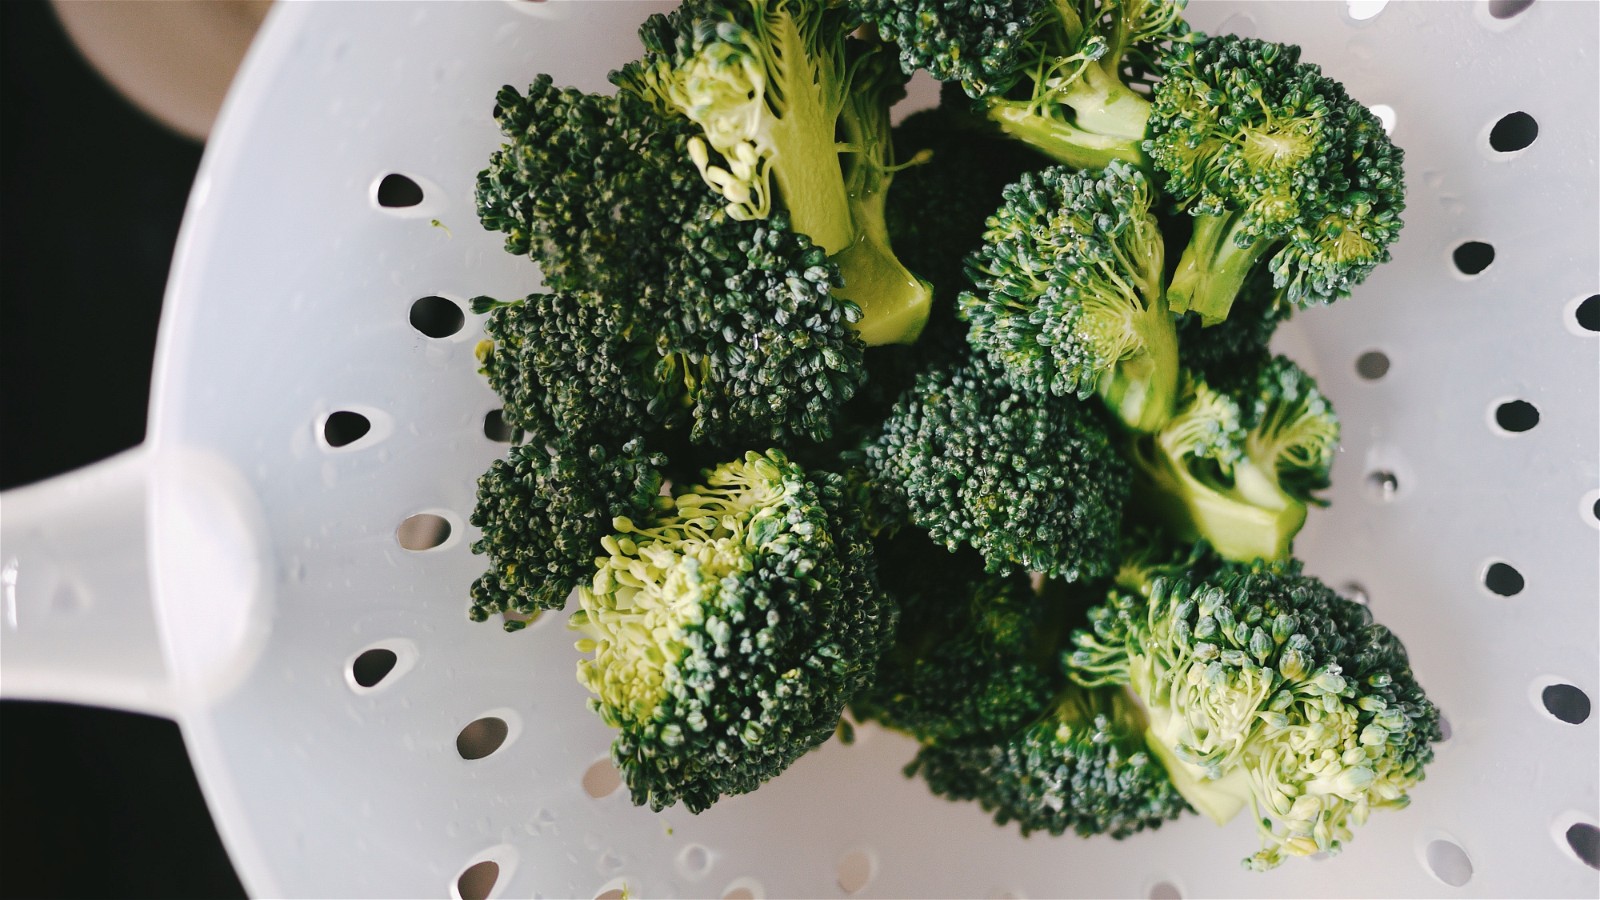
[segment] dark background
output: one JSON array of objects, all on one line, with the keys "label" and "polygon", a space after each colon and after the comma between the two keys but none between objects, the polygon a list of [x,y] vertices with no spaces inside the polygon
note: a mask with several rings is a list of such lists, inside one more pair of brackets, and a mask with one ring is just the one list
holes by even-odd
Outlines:
[{"label": "dark background", "polygon": [[[7,0],[0,4],[0,407],[0,488],[10,488],[83,466],[134,446],[143,439],[155,337],[165,281],[186,197],[200,159],[202,146],[167,130],[122,99],[76,52],[44,0]],[[165,719],[65,705],[0,701],[0,897],[227,897],[244,895],[205,807],[176,725]]]}]

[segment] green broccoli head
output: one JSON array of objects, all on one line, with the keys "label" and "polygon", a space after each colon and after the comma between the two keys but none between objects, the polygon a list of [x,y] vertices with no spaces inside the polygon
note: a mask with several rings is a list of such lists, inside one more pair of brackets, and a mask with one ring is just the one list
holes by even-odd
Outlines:
[{"label": "green broccoli head", "polygon": [[1401,154],[1383,132],[1377,118],[1316,66],[1301,62],[1299,47],[1222,34],[1179,46],[1162,59],[1162,77],[1155,89],[1145,147],[1160,177],[1163,192],[1194,219],[1193,232],[1169,286],[1169,302],[1175,312],[1192,310],[1208,323],[1223,321],[1250,272],[1265,261],[1284,300],[1300,306],[1328,302],[1368,275],[1398,234],[1403,197]]},{"label": "green broccoli head", "polygon": [[626,298],[634,304],[657,299],[659,284],[673,258],[662,249],[674,246],[681,223],[714,198],[685,157],[693,129],[689,123],[660,116],[643,101],[627,95],[609,96],[556,87],[549,75],[539,75],[524,94],[507,85],[498,94],[493,117],[509,142],[493,153],[477,181],[477,205],[484,228],[506,233],[506,250],[539,263],[545,286],[554,291],[584,290]]},{"label": "green broccoli head", "polygon": [[864,448],[865,463],[881,501],[950,549],[966,544],[982,553],[990,570],[1003,571],[1018,566],[1070,581],[1109,574],[1114,564],[1115,543],[1129,486],[1129,472],[1097,407],[1066,397],[1027,393],[1012,387],[985,361],[975,358],[963,364],[938,366],[922,374],[891,410],[877,437]]},{"label": "green broccoli head", "polygon": [[1261,360],[1270,357],[1270,342],[1278,327],[1290,318],[1296,307],[1278,301],[1279,293],[1273,286],[1273,276],[1268,267],[1258,266],[1245,281],[1225,321],[1207,326],[1198,315],[1192,313],[1181,315],[1177,327],[1180,368],[1194,372],[1213,385],[1224,386],[1236,380],[1239,373],[1251,373],[1259,367]]},{"label": "green broccoli head", "polygon": [[989,573],[980,554],[965,548],[950,552],[910,528],[876,543],[880,588],[900,611],[901,621],[893,646],[884,654],[872,679],[850,705],[858,718],[874,719],[923,741],[954,741],[1007,735],[1037,716],[1061,684],[1053,652],[1064,631],[1059,605],[1035,591],[1026,573]]},{"label": "green broccoli head", "polygon": [[1134,168],[1115,162],[1100,173],[1078,172],[1059,166],[1028,175],[1005,189],[1003,205],[989,218],[983,246],[968,260],[967,269],[976,289],[959,296],[960,311],[970,324],[969,342],[1000,364],[1011,382],[1028,391],[1085,397],[1098,392],[1121,422],[1138,431],[1154,431],[1171,415],[1179,372],[1177,335],[1163,292],[1163,240],[1152,206],[1155,197],[1146,178]]},{"label": "green broccoli head", "polygon": [[1325,488],[1339,437],[1339,421],[1332,407],[1309,375],[1286,357],[1267,358],[1221,390],[1191,372],[1186,375],[1176,415],[1157,434],[1138,437],[1130,446],[1136,503],[1185,540],[1204,539],[1225,559],[1243,561],[1287,559],[1294,537],[1304,524],[1308,504],[1320,503],[1315,492]]},{"label": "green broccoli head", "polygon": [[[612,449],[603,444],[577,445],[543,427],[527,442],[513,446],[505,459],[496,460],[478,481],[477,501],[469,522],[482,532],[472,546],[473,552],[487,557],[489,569],[472,584],[470,618],[480,622],[502,612],[530,613],[563,607],[569,594],[591,576],[594,558],[615,517],[647,518],[661,501],[663,455],[646,450],[637,439]],[[525,623],[509,619],[506,630],[518,630]]]},{"label": "green broccoli head", "polygon": [[1338,852],[1374,808],[1403,808],[1440,738],[1439,713],[1415,680],[1401,642],[1362,607],[1291,567],[1253,571],[1227,567],[1208,580],[1158,579],[1146,594],[1119,590],[1090,614],[1091,628],[1077,633],[1070,663],[1072,678],[1088,686],[1127,685],[1143,704],[1149,721],[1148,741],[1190,804],[1221,823],[1249,803],[1262,839],[1262,849],[1244,861],[1250,869],[1269,869],[1291,856]]},{"label": "green broccoli head", "polygon": [[1151,105],[1134,85],[1142,82],[1167,43],[1183,40],[1188,30],[1181,17],[1184,0],[999,0],[961,4],[935,0],[900,1],[862,0],[856,4],[883,36],[900,44],[902,65],[909,71],[921,67],[943,81],[958,82],[998,130],[1037,149],[1058,162],[1075,168],[1098,169],[1116,160],[1143,166],[1145,162],[1142,144]]},{"label": "green broccoli head", "polygon": [[921,748],[906,774],[920,774],[935,793],[956,800],[975,800],[1002,825],[1015,821],[1024,835],[1041,830],[1058,836],[1070,830],[1082,836],[1106,834],[1119,839],[1175,818],[1190,808],[1144,743],[1147,724],[1139,704],[1118,687],[1087,689],[1073,685],[1065,688],[1042,716],[998,741],[935,743]]},{"label": "green broccoli head", "polygon": [[570,624],[583,634],[578,678],[592,692],[591,707],[617,730],[611,753],[636,803],[658,810],[680,801],[693,813],[706,809],[721,796],[751,791],[832,734],[847,700],[862,687],[892,635],[896,613],[877,592],[870,543],[847,504],[839,476],[802,470],[776,450],[746,455],[707,472],[702,483],[676,490],[669,507],[644,520],[616,519],[591,584],[579,588],[581,607]]},{"label": "green broccoli head", "polygon": [[671,13],[652,16],[640,29],[645,55],[612,75],[620,89],[653,105],[665,117],[689,121],[697,128],[684,150],[704,180],[725,202],[729,217],[754,222],[786,209],[794,230],[806,235],[838,264],[844,282],[837,292],[863,309],[856,328],[868,345],[914,342],[927,316],[930,288],[905,268],[889,247],[880,197],[891,177],[888,107],[903,95],[904,78],[876,59],[890,51],[881,44],[850,37],[860,21],[846,5],[795,0],[688,0]]}]

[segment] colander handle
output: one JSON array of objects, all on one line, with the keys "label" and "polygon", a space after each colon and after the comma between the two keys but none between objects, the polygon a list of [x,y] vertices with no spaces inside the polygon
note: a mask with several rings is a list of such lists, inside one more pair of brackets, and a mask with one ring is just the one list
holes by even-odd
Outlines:
[{"label": "colander handle", "polygon": [[0,696],[6,698],[62,701],[173,716],[174,697],[153,602],[149,542],[151,452],[140,447],[71,473],[0,494],[0,635]]}]

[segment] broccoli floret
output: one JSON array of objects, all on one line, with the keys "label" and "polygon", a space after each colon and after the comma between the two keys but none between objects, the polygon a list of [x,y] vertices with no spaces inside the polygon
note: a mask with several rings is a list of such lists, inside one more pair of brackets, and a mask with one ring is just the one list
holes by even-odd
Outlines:
[{"label": "broccoli floret", "polygon": [[1069,665],[1073,679],[1089,687],[1128,686],[1142,703],[1150,724],[1146,739],[1189,804],[1221,823],[1250,804],[1262,839],[1262,849],[1244,861],[1250,869],[1271,869],[1287,857],[1337,852],[1374,808],[1403,808],[1440,738],[1439,713],[1417,684],[1400,641],[1360,606],[1291,567],[1250,572],[1227,567],[1208,580],[1158,578],[1146,593],[1121,589],[1090,613],[1091,628],[1075,634]]},{"label": "broccoli floret", "polygon": [[1339,435],[1338,417],[1311,377],[1286,357],[1276,356],[1262,362],[1229,393],[1224,393],[1191,372],[1186,376],[1178,413],[1159,433],[1134,438],[1128,454],[1134,465],[1135,504],[1156,516],[1184,540],[1205,539],[1223,558],[1242,561],[1287,559],[1293,539],[1305,522],[1308,504],[1320,503],[1314,493],[1328,486],[1328,476]]},{"label": "broccoli floret", "polygon": [[611,98],[558,89],[541,77],[524,97],[509,87],[499,93],[499,120],[510,140],[480,177],[479,202],[484,223],[508,232],[508,248],[529,252],[555,291],[503,306],[486,297],[474,304],[481,311],[501,305],[487,325],[492,344],[484,353],[484,372],[505,401],[508,424],[549,414],[561,428],[584,435],[593,429],[626,439],[660,429],[690,429],[697,443],[827,438],[840,409],[865,378],[860,340],[850,326],[857,309],[832,293],[840,282],[837,267],[780,212],[760,221],[738,221],[723,211],[721,199],[702,182],[687,154],[692,128],[627,94]]},{"label": "broccoli floret", "polygon": [[680,801],[693,813],[704,810],[722,796],[751,791],[832,734],[845,704],[864,684],[893,633],[896,612],[877,591],[870,542],[848,505],[838,475],[803,471],[777,450],[718,465],[698,485],[677,488],[667,508],[641,520],[617,518],[590,585],[582,586],[571,626],[582,633],[579,679],[594,695],[590,705],[608,725],[618,730],[611,752],[635,803],[659,810]]},{"label": "broccoli floret", "polygon": [[[663,455],[647,451],[637,439],[613,450],[602,444],[577,444],[548,428],[540,428],[528,442],[512,446],[506,458],[495,461],[479,479],[477,501],[469,522],[482,531],[471,550],[488,558],[488,570],[472,584],[470,618],[482,622],[494,614],[510,611],[524,614],[563,607],[569,594],[592,575],[594,557],[616,516],[647,519],[661,501]],[[513,632],[524,626],[521,620],[507,620],[505,628]]]},{"label": "broccoli floret", "polygon": [[1001,365],[1011,382],[1030,391],[1086,397],[1098,392],[1118,419],[1137,431],[1154,431],[1171,416],[1179,375],[1176,329],[1163,292],[1163,239],[1152,208],[1154,195],[1143,173],[1115,162],[1099,173],[1076,172],[1059,166],[1026,176],[1004,190],[1004,202],[989,220],[982,247],[966,264],[977,290],[960,295],[960,313],[970,322],[969,341]]},{"label": "broccoli floret", "polygon": [[1169,285],[1168,298],[1174,312],[1193,311],[1209,324],[1225,320],[1242,284],[1258,264],[1269,266],[1282,301],[1298,306],[1330,302],[1364,279],[1377,264],[1389,258],[1388,247],[1398,235],[1403,198],[1402,153],[1383,133],[1379,120],[1315,65],[1301,62],[1299,47],[1237,36],[1214,36],[1179,46],[1162,58],[1162,75],[1153,96],[1146,149],[1161,178],[1162,191],[1193,218],[1193,232]]},{"label": "broccoli floret", "polygon": [[1151,106],[1140,90],[1154,64],[1153,59],[1170,42],[1184,40],[1188,30],[1181,17],[1184,0],[997,0],[993,2],[955,3],[945,0],[855,0],[865,16],[887,40],[898,42],[905,70],[924,69],[940,80],[959,81],[981,110],[1002,132],[1025,142],[1059,162],[1076,168],[1097,169],[1117,160],[1141,166],[1146,163],[1142,143]]},{"label": "broccoli floret", "polygon": [[785,209],[795,230],[806,235],[838,265],[844,283],[837,293],[857,303],[863,314],[855,326],[868,346],[915,341],[923,326],[931,294],[928,285],[907,270],[890,249],[882,206],[893,166],[887,107],[903,96],[904,76],[879,58],[890,51],[880,43],[850,37],[860,21],[844,4],[778,0],[688,0],[672,13],[652,16],[640,29],[646,55],[613,74],[614,83],[670,116],[685,117],[699,127],[685,149],[706,182],[725,199],[728,215],[739,220],[761,220]]},{"label": "broccoli floret", "polygon": [[991,742],[937,743],[921,748],[906,774],[920,774],[934,792],[954,800],[975,800],[1002,825],[1016,820],[1024,836],[1036,830],[1060,835],[1070,830],[1082,836],[1107,834],[1119,839],[1177,817],[1190,808],[1145,745],[1147,725],[1141,707],[1121,688],[1088,689],[1067,685],[1041,717],[1001,740]]},{"label": "broccoli floret", "polygon": [[880,588],[900,611],[901,621],[893,646],[884,654],[866,688],[850,704],[858,719],[873,719],[923,741],[956,741],[1006,736],[1037,716],[1060,686],[1061,678],[1053,658],[1064,634],[1062,610],[1056,598],[1040,596],[1025,572],[995,573],[986,571],[982,556],[967,548],[949,552],[912,528],[876,543]]},{"label": "broccoli floret", "polygon": [[1097,406],[1049,394],[1034,394],[1015,389],[986,361],[974,358],[963,364],[938,366],[922,374],[892,408],[877,437],[864,448],[865,463],[881,500],[951,550],[964,544],[980,551],[992,571],[1005,571],[1017,565],[1069,581],[1108,574],[1114,566],[1115,542],[1130,483],[1129,469],[1111,442],[1109,427]]}]

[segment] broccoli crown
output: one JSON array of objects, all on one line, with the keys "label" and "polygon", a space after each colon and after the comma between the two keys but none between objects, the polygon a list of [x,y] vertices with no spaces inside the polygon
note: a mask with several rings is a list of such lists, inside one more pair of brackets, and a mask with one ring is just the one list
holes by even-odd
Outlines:
[{"label": "broccoli crown", "polygon": [[1060,163],[1079,168],[1100,168],[1115,160],[1145,165],[1142,145],[1150,104],[1132,84],[1146,82],[1155,55],[1169,42],[1183,40],[1188,30],[1180,15],[1184,0],[1085,0],[955,3],[944,0],[915,0],[909,3],[863,2],[866,18],[900,45],[903,66],[925,68],[937,78],[958,83],[999,131],[1030,145]]},{"label": "broccoli crown", "polygon": [[865,378],[860,337],[851,328],[860,311],[834,292],[841,283],[838,267],[780,212],[757,222],[732,219],[698,176],[686,152],[692,124],[658,114],[649,104],[628,94],[608,98],[555,88],[541,77],[524,98],[510,87],[500,91],[500,120],[510,140],[480,177],[479,203],[485,224],[507,230],[509,243],[532,254],[554,292],[503,305],[482,297],[474,309],[495,310],[487,326],[492,343],[482,350],[483,370],[506,403],[508,424],[549,414],[564,430],[626,437],[661,429],[689,428],[697,443],[827,438],[839,411]]},{"label": "broccoli crown", "polygon": [[[567,596],[589,577],[600,542],[616,516],[646,517],[657,507],[662,480],[659,468],[667,462],[663,455],[647,451],[637,439],[611,451],[601,444],[581,445],[557,437],[546,427],[532,441],[512,446],[506,458],[495,461],[479,479],[477,501],[469,522],[482,531],[471,550],[488,557],[489,569],[472,584],[470,618],[482,622],[495,613],[510,611],[524,613],[564,607]],[[506,630],[517,630],[525,623],[511,619]]]},{"label": "broccoli crown", "polygon": [[1326,487],[1339,436],[1339,423],[1336,414],[1311,377],[1285,356],[1266,358],[1222,391],[1191,372],[1186,375],[1175,416],[1158,433],[1136,439],[1130,446],[1137,502],[1187,540],[1203,538],[1224,557],[1236,561],[1280,560],[1288,556],[1292,539],[1304,523],[1307,505],[1320,503],[1314,492]]},{"label": "broccoli crown", "polygon": [[1086,686],[1128,685],[1143,704],[1150,721],[1149,739],[1177,786],[1194,806],[1222,821],[1250,802],[1262,837],[1262,849],[1244,861],[1251,869],[1271,869],[1288,856],[1338,852],[1373,808],[1402,808],[1440,738],[1439,713],[1415,681],[1402,643],[1362,607],[1294,569],[1248,571],[1226,568],[1209,580],[1157,579],[1146,594],[1120,590],[1090,613],[1091,628],[1077,633],[1069,664],[1073,678]]},{"label": "broccoli crown", "polygon": [[689,123],[655,114],[648,104],[630,95],[609,96],[556,87],[549,75],[540,74],[523,94],[508,85],[499,91],[493,117],[509,142],[493,153],[477,181],[477,205],[484,228],[506,233],[506,250],[539,263],[545,285],[555,291],[586,290],[628,299],[628,303],[660,302],[658,287],[674,258],[662,249],[675,247],[682,222],[700,217],[691,213],[716,200],[685,158],[693,128]]},{"label": "broccoli crown", "polygon": [[989,364],[977,358],[963,364],[934,367],[918,377],[912,389],[902,395],[863,454],[880,499],[950,549],[967,544],[982,553],[990,570],[1003,571],[1018,566],[1068,580],[1099,577],[1112,571],[1115,542],[1129,486],[1129,470],[1112,444],[1108,427],[1095,407],[1069,398],[1027,393],[1010,386]]},{"label": "broccoli crown", "polygon": [[838,290],[864,311],[855,328],[869,345],[914,342],[927,316],[929,287],[905,268],[889,247],[881,196],[891,180],[888,107],[903,95],[904,77],[877,60],[889,51],[880,44],[850,37],[860,21],[845,4],[774,0],[688,0],[671,13],[654,15],[639,30],[645,54],[611,76],[624,93],[641,98],[666,116],[697,126],[683,149],[706,183],[726,202],[725,212],[735,220],[761,220],[785,209],[795,230],[806,235],[838,264],[844,281]]},{"label": "broccoli crown", "polygon": [[1036,830],[1060,835],[1070,830],[1082,836],[1106,834],[1119,839],[1148,828],[1154,828],[1188,810],[1188,805],[1144,744],[1145,719],[1137,703],[1120,688],[1087,689],[1069,685],[1044,714],[1026,726],[995,742],[937,743],[922,747],[907,770],[908,775],[920,774],[934,792],[954,800],[975,800],[1002,825],[1016,820],[1024,836]]},{"label": "broccoli crown", "polygon": [[1283,299],[1298,306],[1329,302],[1368,275],[1398,234],[1403,203],[1402,152],[1388,140],[1375,116],[1316,66],[1301,62],[1299,47],[1222,34],[1177,47],[1162,59],[1162,77],[1154,91],[1145,150],[1162,178],[1162,191],[1195,219],[1194,232],[1170,285],[1169,296],[1174,311],[1194,310],[1208,322],[1223,321],[1249,272],[1265,258]]},{"label": "broccoli crown", "polygon": [[989,219],[982,247],[968,259],[967,269],[976,289],[959,295],[960,314],[970,323],[969,342],[998,362],[1011,382],[1024,390],[1085,397],[1100,391],[1120,420],[1139,431],[1154,430],[1170,415],[1179,373],[1176,331],[1163,294],[1163,241],[1152,207],[1153,193],[1142,172],[1114,162],[1102,172],[1075,172],[1061,165],[1026,175],[1004,190],[1004,202]]},{"label": "broccoli crown", "polygon": [[692,812],[703,811],[721,796],[751,791],[832,734],[846,700],[862,686],[892,634],[896,612],[877,593],[870,544],[847,505],[839,476],[805,472],[776,450],[745,455],[705,473],[703,483],[676,491],[668,507],[647,520],[616,519],[591,584],[578,588],[582,609],[573,615],[571,626],[582,633],[579,679],[594,694],[590,706],[618,732],[611,750],[635,803],[659,810],[680,801]]},{"label": "broccoli crown", "polygon": [[958,82],[974,98],[1005,91],[1021,78],[1034,53],[1033,34],[1050,13],[1046,0],[981,0],[972,3],[959,0],[851,0],[865,21],[874,26],[882,37],[898,46],[900,64],[907,74],[923,69],[942,82]]},{"label": "broccoli crown", "polygon": [[1062,633],[1059,611],[1034,589],[1026,573],[987,573],[981,556],[965,547],[950,553],[909,528],[876,543],[880,588],[900,611],[901,621],[893,646],[884,654],[872,679],[851,704],[857,717],[874,719],[923,741],[949,741],[997,737],[1010,733],[1037,716],[1060,686],[1061,678],[1052,656]]}]

